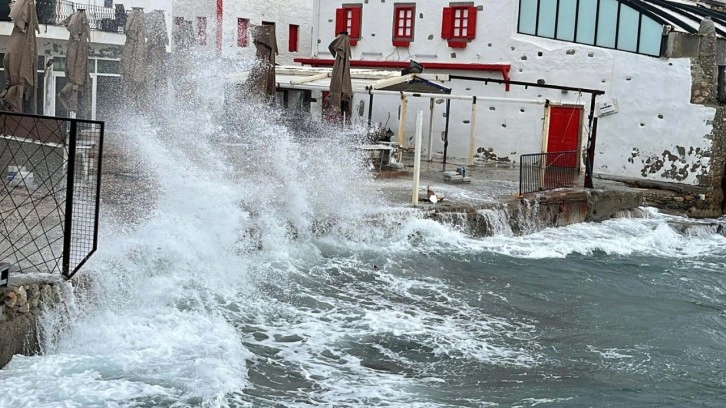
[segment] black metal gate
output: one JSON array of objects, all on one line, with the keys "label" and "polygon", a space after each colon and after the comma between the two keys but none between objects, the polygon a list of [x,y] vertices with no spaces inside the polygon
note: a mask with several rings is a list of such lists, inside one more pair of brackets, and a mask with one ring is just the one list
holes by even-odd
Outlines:
[{"label": "black metal gate", "polygon": [[97,121],[0,112],[0,168],[3,176],[0,191],[0,262],[7,262],[23,272],[60,273],[69,280],[97,249],[104,123]]},{"label": "black metal gate", "polygon": [[520,155],[520,194],[541,191],[550,190],[558,188],[573,188],[579,172],[578,152],[574,151],[568,151],[564,152],[555,152]]}]

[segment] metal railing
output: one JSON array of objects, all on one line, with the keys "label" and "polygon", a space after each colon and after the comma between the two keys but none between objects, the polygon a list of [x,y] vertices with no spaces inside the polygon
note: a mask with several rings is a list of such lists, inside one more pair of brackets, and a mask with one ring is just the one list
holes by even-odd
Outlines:
[{"label": "metal railing", "polygon": [[578,152],[574,151],[568,151],[564,152],[554,152],[520,155],[520,194],[549,190],[560,188],[569,188],[573,187],[579,173]]},{"label": "metal railing", "polygon": [[0,112],[0,167],[4,173],[0,187],[0,262],[9,262],[22,272],[60,273],[69,280],[97,249],[101,171],[104,129],[104,122]]},{"label": "metal railing", "polygon": [[83,9],[88,17],[90,29],[111,32],[123,33],[125,27],[126,15],[118,13],[116,9],[73,2],[65,0],[36,0],[36,8],[39,24],[63,25],[64,21],[79,9]]}]

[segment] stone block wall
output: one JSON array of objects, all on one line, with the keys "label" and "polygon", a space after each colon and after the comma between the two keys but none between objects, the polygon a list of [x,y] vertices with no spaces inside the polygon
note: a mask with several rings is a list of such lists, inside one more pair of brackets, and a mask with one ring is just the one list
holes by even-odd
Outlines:
[{"label": "stone block wall", "polygon": [[705,153],[709,156],[710,162],[708,174],[700,177],[698,186],[703,187],[698,191],[682,191],[674,190],[675,194],[669,196],[653,196],[654,204],[662,208],[680,211],[695,217],[719,217],[726,208],[724,201],[724,178],[726,166],[726,107],[719,106],[718,97],[718,64],[722,62],[719,56],[719,45],[713,21],[706,19],[701,22],[698,35],[698,53],[692,57],[692,84],[691,103],[700,104],[714,108],[716,112],[713,121],[711,134],[705,137],[711,141],[710,151]]},{"label": "stone block wall", "polygon": [[41,313],[62,301],[61,286],[65,284],[61,277],[50,276],[46,278],[30,277],[21,275],[16,278],[11,275],[10,285],[6,288],[0,288],[0,368],[4,367],[11,359],[16,354],[32,355],[40,352],[40,342],[37,321]]}]

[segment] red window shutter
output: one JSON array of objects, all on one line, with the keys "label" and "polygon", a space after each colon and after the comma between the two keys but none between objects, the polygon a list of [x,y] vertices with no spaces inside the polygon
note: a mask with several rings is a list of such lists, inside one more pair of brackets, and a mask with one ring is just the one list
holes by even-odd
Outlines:
[{"label": "red window shutter", "polygon": [[361,39],[361,26],[362,8],[360,7],[350,8],[351,14],[351,28],[350,37],[353,39]]},{"label": "red window shutter", "polygon": [[238,31],[237,36],[238,34],[237,42],[239,47],[247,47],[249,44],[248,34],[249,24],[249,19],[238,18]]},{"label": "red window shutter", "polygon": [[340,33],[347,30],[347,10],[343,8],[338,8],[340,9],[336,9],[335,32],[336,37]]},{"label": "red window shutter", "polygon": [[442,28],[441,37],[445,39],[449,39],[453,37],[453,25],[454,15],[453,8],[449,7],[445,7],[443,10],[442,24]]},{"label": "red window shutter", "polygon": [[298,35],[299,27],[300,26],[291,24],[290,26],[289,24],[289,52],[297,52],[298,50]]},{"label": "red window shutter", "polygon": [[471,39],[475,39],[476,35],[477,15],[478,7],[468,7],[468,25],[467,34],[466,38]]}]

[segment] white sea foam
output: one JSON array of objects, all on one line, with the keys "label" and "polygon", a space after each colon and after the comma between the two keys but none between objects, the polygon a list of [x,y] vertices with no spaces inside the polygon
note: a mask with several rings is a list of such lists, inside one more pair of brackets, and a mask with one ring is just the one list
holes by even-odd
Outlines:
[{"label": "white sea foam", "polygon": [[[692,258],[722,252],[726,247],[726,238],[717,234],[690,235],[681,233],[672,223],[683,219],[666,216],[653,212],[651,218],[613,219],[598,223],[581,223],[559,228],[549,228],[532,234],[521,236],[496,236],[474,240],[467,240],[466,245],[472,250],[479,251],[483,250],[521,258],[562,258],[572,254],[590,255],[598,251],[611,255],[627,256],[637,254],[673,258]],[[458,238],[454,242],[460,247],[464,241]]]}]

